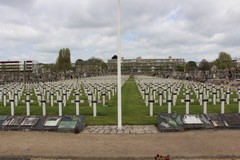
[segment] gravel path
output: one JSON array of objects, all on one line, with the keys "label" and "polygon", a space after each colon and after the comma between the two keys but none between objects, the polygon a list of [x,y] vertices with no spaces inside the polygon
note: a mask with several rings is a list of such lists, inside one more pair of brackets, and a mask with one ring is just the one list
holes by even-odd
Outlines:
[{"label": "gravel path", "polygon": [[133,158],[142,159],[155,159],[153,158],[156,154],[165,155],[169,155],[172,157],[187,157],[191,159],[194,157],[196,158],[203,157],[215,157],[219,158],[224,157],[240,157],[240,130],[226,130],[216,131],[212,130],[204,131],[193,131],[174,133],[143,134],[84,134],[41,132],[5,131],[0,131],[0,157],[49,157],[54,158],[58,157],[67,158],[73,158],[75,157],[89,159],[95,158],[102,159],[129,159]]}]

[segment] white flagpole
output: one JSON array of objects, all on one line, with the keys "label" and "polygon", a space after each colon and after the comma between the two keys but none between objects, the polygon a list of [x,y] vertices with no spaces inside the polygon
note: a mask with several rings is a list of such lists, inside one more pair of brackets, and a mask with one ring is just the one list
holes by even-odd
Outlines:
[{"label": "white flagpole", "polygon": [[121,93],[122,95],[121,86],[121,46],[120,29],[120,0],[117,0],[117,76],[118,92],[118,130],[122,130],[122,97]]}]

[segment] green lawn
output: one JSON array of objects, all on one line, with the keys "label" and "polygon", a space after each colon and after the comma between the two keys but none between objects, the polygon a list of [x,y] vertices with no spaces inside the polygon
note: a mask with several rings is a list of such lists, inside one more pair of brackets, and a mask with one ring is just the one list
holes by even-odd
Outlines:
[{"label": "green lawn", "polygon": [[[158,106],[158,104],[154,104],[154,116],[150,117],[149,114],[149,107],[146,107],[144,101],[141,96],[139,92],[136,84],[133,77],[130,77],[122,87],[122,111],[123,125],[130,124],[157,124],[157,115],[160,113],[167,113],[167,104],[163,102],[163,106]],[[91,106],[89,108],[86,95],[83,95],[79,98],[84,99],[84,103],[80,105],[80,114],[86,116],[86,125],[98,125],[117,124],[117,93],[110,101],[106,100],[108,105],[104,107],[100,104],[97,105],[97,117],[93,117],[93,111]],[[177,105],[172,107],[172,112],[183,114],[185,113],[185,104],[180,102],[184,97],[181,90],[179,97],[178,95]],[[63,115],[75,115],[75,104],[71,104],[69,100],[67,107],[63,107]],[[199,105],[195,98],[195,102],[190,104],[190,113],[203,113],[203,107]],[[38,106],[37,102],[35,97],[35,102],[31,106],[31,115],[42,115],[42,108]],[[19,106],[15,107],[15,115],[26,115],[26,110],[25,103],[19,102]],[[230,113],[234,112],[238,112],[238,107],[237,102],[233,102],[231,99],[230,105],[226,105],[225,111]],[[213,103],[209,101],[208,108],[208,113],[220,113],[220,103],[218,102],[216,106],[210,105]],[[56,103],[54,107],[50,107],[47,103],[47,115],[58,115],[58,107]],[[0,115],[10,115],[10,107],[8,102],[8,106],[4,107],[1,101],[0,106]],[[236,97],[235,93],[230,97]],[[76,97],[72,97],[69,99],[73,99]],[[24,97],[21,98],[24,99]]]}]

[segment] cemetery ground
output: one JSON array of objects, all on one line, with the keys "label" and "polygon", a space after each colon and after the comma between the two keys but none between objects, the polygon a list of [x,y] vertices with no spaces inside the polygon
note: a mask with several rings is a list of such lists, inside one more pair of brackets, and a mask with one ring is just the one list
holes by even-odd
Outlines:
[{"label": "cemetery ground", "polygon": [[[238,159],[240,156],[239,147],[240,149],[240,130],[228,129],[208,129],[204,130],[196,130],[184,132],[168,133],[120,134],[122,133],[110,134],[87,134],[83,132],[79,134],[53,132],[19,131],[0,131],[0,158],[13,158],[17,157],[30,158],[49,158],[55,159],[59,158],[72,159],[142,159],[151,160],[158,154],[165,156],[169,155],[175,159],[203,159],[207,158],[216,159],[226,158],[233,159]],[[153,116],[150,116],[149,106],[147,106],[139,90],[139,84],[136,83],[134,77],[130,77],[124,84],[122,88],[122,105],[123,125],[157,125],[158,113],[168,113],[168,103],[164,103],[160,107],[158,103],[154,103],[153,110]],[[86,126],[97,125],[117,125],[117,93],[110,100],[106,99],[106,104],[104,107],[101,103],[97,103],[97,116],[93,117],[93,107],[89,106],[88,96],[84,91],[84,86],[81,86],[82,94],[79,99],[85,102],[80,104],[80,114],[86,116]],[[185,108],[186,104],[181,102],[181,99],[185,99],[184,91],[184,86],[182,86],[177,99],[177,105],[172,107],[172,113],[185,114]],[[203,114],[203,107],[195,97],[193,87],[189,91],[194,94],[189,96],[195,101],[190,103],[190,114]],[[238,113],[238,103],[232,99],[238,96],[236,91],[232,91],[231,98],[229,104],[225,104],[225,113]],[[75,95],[71,95],[66,107],[62,107],[63,111],[63,115],[76,115],[76,105],[69,101],[75,99]],[[31,115],[42,115],[42,108],[38,104],[36,96],[31,95],[30,99],[35,101],[31,105]],[[208,113],[221,113],[221,103],[218,101],[216,105],[212,105],[212,102],[208,102],[207,109]],[[15,115],[26,115],[26,104],[19,100],[19,105],[15,107]],[[58,105],[57,103],[52,107],[48,104],[46,108],[47,115],[58,115]],[[10,115],[11,111],[9,104],[3,107],[1,101],[0,108],[1,115]],[[23,93],[22,99],[27,99]]]},{"label": "cemetery ground", "polygon": [[[154,103],[153,108],[153,116],[149,116],[149,106],[145,106],[145,100],[141,96],[136,83],[134,77],[130,77],[125,83],[122,88],[122,115],[123,125],[157,125],[157,117],[159,113],[168,113],[168,104],[163,102],[163,106],[159,106],[158,103]],[[84,104],[80,104],[80,114],[86,116],[86,125],[117,125],[117,94],[110,99],[112,100],[106,100],[106,105],[104,106],[98,103],[97,106],[97,116],[93,118],[93,107],[89,107],[88,102],[87,96],[83,91],[80,100],[84,100]],[[185,99],[182,88],[177,99],[177,105],[172,107],[172,113],[185,114],[185,103],[181,103],[181,99]],[[238,113],[238,102],[234,102],[233,98],[237,98],[237,94],[234,90],[232,96],[231,94],[230,104],[225,106],[225,113]],[[190,103],[190,114],[203,114],[203,106],[199,105],[199,102],[194,97],[192,94],[189,98],[195,101]],[[30,110],[31,115],[42,115],[42,107],[38,106],[37,98],[34,96],[30,96],[31,100],[35,100],[30,106]],[[75,115],[76,111],[75,104],[70,102],[70,100],[67,101],[67,106],[62,108],[63,115]],[[15,115],[26,115],[26,103],[19,101],[17,106],[15,106]],[[208,113],[221,113],[221,103],[218,102],[216,105],[212,105],[212,102],[208,102],[207,109]],[[53,107],[47,105],[46,110],[46,115],[58,115],[58,105],[56,102]],[[1,115],[10,115],[12,109],[8,106],[3,106],[1,101],[0,107],[0,111]],[[75,98],[72,94],[69,99],[73,99]],[[22,99],[26,99],[24,95],[23,94]],[[193,93],[193,89],[189,90]]]}]

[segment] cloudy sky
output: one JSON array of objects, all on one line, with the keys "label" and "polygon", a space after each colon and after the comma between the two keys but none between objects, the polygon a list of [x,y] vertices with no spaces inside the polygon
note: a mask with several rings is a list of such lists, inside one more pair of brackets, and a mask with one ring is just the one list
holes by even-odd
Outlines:
[{"label": "cloudy sky", "polygon": [[[240,57],[240,0],[180,0],[121,0],[121,30],[122,56],[125,58],[134,58],[138,57],[147,58],[167,58],[171,56],[174,58],[183,58],[187,61],[191,60],[198,61],[205,59],[209,61],[215,60],[218,56],[218,52],[225,51],[233,57]],[[92,57],[97,57],[106,61],[116,54],[116,14],[117,0],[20,0],[0,0],[0,60],[34,60],[44,63],[55,63],[58,53],[61,48],[70,48],[72,63],[79,59],[87,60]]]}]

